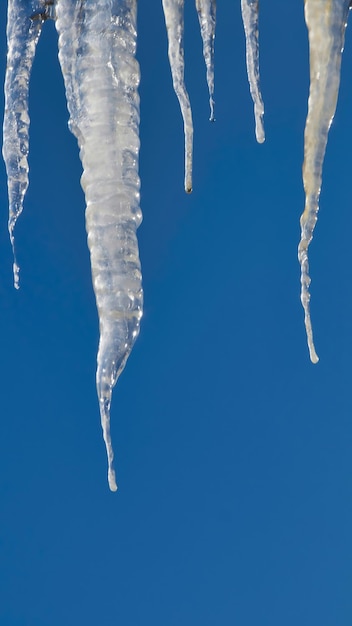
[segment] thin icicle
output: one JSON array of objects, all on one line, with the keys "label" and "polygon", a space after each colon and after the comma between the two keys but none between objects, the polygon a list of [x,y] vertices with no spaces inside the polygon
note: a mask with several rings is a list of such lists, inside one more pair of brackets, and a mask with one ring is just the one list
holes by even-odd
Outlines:
[{"label": "thin icicle", "polygon": [[326,148],[328,133],[336,108],[340,79],[341,58],[344,44],[345,31],[350,0],[305,0],[305,17],[309,35],[310,59],[310,88],[308,106],[308,113],[306,122],[303,173],[303,179],[306,199],[304,212],[301,217],[301,239],[298,250],[298,256],[301,268],[301,299],[305,315],[305,324],[311,361],[315,363],[319,360],[314,347],[309,305],[310,298],[309,289],[310,282],[308,256],[308,248],[311,241],[318,214],[323,162]]},{"label": "thin icicle", "polygon": [[5,107],[3,131],[3,156],[5,162],[8,182],[9,212],[8,228],[12,247],[14,260],[13,267],[15,288],[19,289],[19,267],[16,260],[15,249],[14,230],[16,222],[23,209],[23,204],[29,181],[28,175],[29,129],[30,120],[28,109],[29,81],[37,43],[40,35],[43,22],[41,15],[33,15],[38,4],[27,0],[9,0],[8,7],[7,36],[8,49],[5,82]]},{"label": "thin icicle", "polygon": [[192,171],[193,149],[193,125],[191,108],[189,98],[184,81],[184,52],[183,45],[184,23],[184,0],[162,0],[163,7],[168,37],[168,53],[173,82],[173,86],[179,102],[184,123],[185,145],[185,189],[188,194],[192,191]]},{"label": "thin icicle", "polygon": [[209,93],[210,113],[210,121],[215,121],[214,112],[214,47],[216,18],[216,0],[196,0],[196,7],[198,14],[203,44],[203,54],[206,65],[207,81]]},{"label": "thin icicle", "polygon": [[117,488],[113,463],[113,453],[110,434],[110,410],[112,390],[125,365],[138,334],[142,312],[143,297],[136,231],[142,219],[139,203],[138,155],[139,151],[139,67],[135,58],[136,40],[136,0],[57,0],[56,25],[59,35],[59,58],[63,73],[70,116],[70,128],[78,140],[83,168],[82,183],[86,199],[86,222],[94,286],[100,323],[100,338],[97,362],[97,385],[103,434],[108,456],[108,477],[110,489],[114,492]]},{"label": "thin icicle", "polygon": [[262,144],[265,140],[264,124],[263,120],[264,112],[264,106],[261,94],[260,87],[259,60],[259,45],[258,38],[259,32],[258,28],[259,10],[259,0],[241,0],[241,6],[243,22],[245,31],[246,45],[246,58],[248,79],[252,98],[254,105],[256,140]]}]

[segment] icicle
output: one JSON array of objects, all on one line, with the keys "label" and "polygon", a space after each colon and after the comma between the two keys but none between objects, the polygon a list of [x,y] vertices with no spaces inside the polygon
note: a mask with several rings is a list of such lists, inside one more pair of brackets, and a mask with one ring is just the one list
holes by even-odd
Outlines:
[{"label": "icicle", "polygon": [[336,108],[340,78],[341,57],[343,49],[346,24],[350,0],[305,0],[305,17],[309,35],[310,57],[310,87],[305,134],[305,145],[303,171],[303,179],[306,198],[305,208],[301,218],[301,239],[298,250],[298,256],[301,268],[301,299],[305,315],[305,324],[311,361],[315,363],[319,360],[314,347],[309,305],[310,298],[309,289],[310,282],[308,258],[308,247],[312,239],[313,232],[317,219],[322,178],[322,170],[328,133]]},{"label": "icicle", "polygon": [[174,88],[176,94],[179,102],[184,123],[185,145],[185,189],[188,194],[192,191],[192,175],[193,141],[193,125],[191,108],[188,94],[184,82],[184,55],[183,44],[184,22],[184,0],[164,0],[162,1],[168,37],[168,52]]},{"label": "icicle", "polygon": [[76,0],[57,0],[56,25],[59,35],[59,58],[64,77],[70,116],[70,127],[78,140],[83,167],[82,184],[86,199],[86,220],[94,286],[100,322],[100,340],[97,361],[97,387],[103,432],[108,458],[108,477],[110,489],[114,492],[117,488],[113,466],[113,453],[110,435],[110,409],[112,390],[124,366],[139,332],[143,297],[136,231],[142,219],[139,203],[138,155],[139,151],[139,67],[135,58],[136,38],[136,0]]},{"label": "icicle", "polygon": [[255,125],[256,138],[259,143],[263,143],[265,139],[264,124],[263,125],[264,107],[260,89],[259,70],[259,55],[258,32],[259,0],[241,0],[241,7],[246,39],[246,58],[248,79],[250,87],[251,96],[254,103]]},{"label": "icicle", "polygon": [[196,7],[198,14],[203,44],[203,53],[206,65],[207,75],[207,81],[209,93],[210,111],[210,121],[215,121],[214,112],[214,46],[216,17],[216,0],[196,0]]},{"label": "icicle", "polygon": [[40,35],[43,22],[42,15],[33,13],[38,4],[27,0],[9,0],[8,7],[7,36],[8,47],[5,83],[5,107],[3,131],[3,156],[5,162],[8,182],[9,212],[8,228],[13,252],[14,261],[13,266],[15,287],[19,289],[19,267],[16,260],[15,249],[14,230],[16,222],[23,209],[23,204],[29,181],[28,175],[29,127],[30,120],[28,110],[29,81],[37,43]]}]

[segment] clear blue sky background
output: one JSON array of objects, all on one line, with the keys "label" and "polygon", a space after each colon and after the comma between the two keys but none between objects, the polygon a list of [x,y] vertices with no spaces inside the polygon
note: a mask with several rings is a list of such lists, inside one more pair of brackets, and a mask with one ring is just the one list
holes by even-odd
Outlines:
[{"label": "clear blue sky background", "polygon": [[[30,188],[16,234],[22,286],[18,293],[12,288],[12,259],[7,233],[7,196],[4,165],[0,165],[0,414],[0,626],[350,626],[352,618],[352,314],[352,218],[351,165],[352,39],[348,30],[338,111],[331,131],[325,167],[320,217],[311,249],[312,313],[319,363],[313,367],[308,358],[301,306],[298,262],[299,218],[304,203],[301,170],[308,85],[308,49],[302,2],[261,2],[261,68],[267,140],[261,147],[255,143],[253,113],[246,76],[244,41],[239,2],[219,2],[216,47],[216,124],[209,124],[208,100],[197,17],[192,1],[186,3],[186,77],[193,106],[195,128],[194,191],[190,198],[183,193],[183,138],[181,118],[171,83],[161,2],[139,2],[139,60],[141,64],[141,163],[143,223],[139,231],[145,294],[145,312],[140,336],[113,396],[112,426],[119,485],[117,494],[109,493],[95,387],[95,369],[98,328],[84,224],[84,198],[79,182],[81,171],[76,142],[67,129],[68,116],[57,56],[57,38],[53,23],[45,24],[31,78]],[[4,79],[6,2],[0,2],[0,76]]]}]

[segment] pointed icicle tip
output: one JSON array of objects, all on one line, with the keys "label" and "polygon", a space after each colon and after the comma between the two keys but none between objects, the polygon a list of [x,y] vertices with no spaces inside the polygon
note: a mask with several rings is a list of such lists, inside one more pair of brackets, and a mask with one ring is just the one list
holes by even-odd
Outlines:
[{"label": "pointed icicle tip", "polygon": [[209,121],[213,123],[214,122],[216,121],[215,114],[215,102],[213,98],[211,96],[209,101],[210,105],[210,114]]},{"label": "pointed icicle tip", "polygon": [[15,219],[10,219],[8,225],[9,236],[12,249],[13,257],[13,273],[14,287],[17,291],[20,286],[20,281],[19,277],[20,269],[19,265],[17,263],[15,247],[15,243],[14,230],[16,221],[16,217]]},{"label": "pointed icicle tip", "polygon": [[18,290],[20,286],[19,281],[19,273],[20,269],[17,263],[15,261],[13,264],[13,268],[14,286],[16,290]]},{"label": "pointed icicle tip", "polygon": [[113,492],[117,491],[117,486],[115,472],[113,464],[114,456],[111,439],[110,428],[110,408],[112,387],[107,385],[99,398],[100,402],[100,406],[101,424],[103,432],[103,438],[105,443],[108,463],[108,482],[110,490]]},{"label": "pointed icicle tip", "polygon": [[116,481],[115,471],[113,469],[109,468],[108,473],[108,479],[109,487],[112,492],[116,492],[118,488]]},{"label": "pointed icicle tip", "polygon": [[301,269],[301,301],[304,311],[304,321],[310,358],[311,362],[315,364],[320,360],[315,350],[310,312],[310,295],[309,288],[311,280],[309,274],[308,251],[308,243],[305,237],[305,222],[303,221],[301,240],[298,249],[298,258]]}]

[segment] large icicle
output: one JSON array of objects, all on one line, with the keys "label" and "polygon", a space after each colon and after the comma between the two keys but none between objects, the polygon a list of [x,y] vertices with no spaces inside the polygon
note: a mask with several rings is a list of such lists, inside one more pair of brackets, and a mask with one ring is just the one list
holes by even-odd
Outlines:
[{"label": "large icicle", "polygon": [[317,218],[322,177],[322,170],[327,141],[328,133],[336,108],[340,78],[341,59],[344,43],[345,31],[350,0],[305,0],[305,17],[309,35],[310,59],[310,88],[308,106],[308,113],[306,122],[303,173],[303,179],[306,198],[305,208],[301,218],[301,239],[298,250],[298,256],[301,267],[301,299],[305,315],[305,321],[310,357],[313,363],[319,361],[314,346],[309,306],[310,297],[309,290],[310,283],[308,257],[308,247],[312,237]]},{"label": "large icicle", "polygon": [[210,114],[210,121],[215,121],[214,112],[214,44],[216,20],[216,0],[196,0],[196,7],[198,14],[203,44],[203,53],[206,65],[208,90],[209,90]]},{"label": "large icicle", "polygon": [[113,453],[110,436],[110,408],[112,389],[126,362],[139,331],[143,297],[136,231],[142,219],[139,203],[138,155],[139,151],[139,105],[138,86],[140,77],[138,64],[135,58],[136,40],[136,0],[58,0],[56,8],[56,25],[59,35],[59,57],[64,77],[70,115],[70,127],[78,140],[83,167],[82,184],[86,199],[86,220],[94,286],[100,322],[100,339],[98,355],[97,385],[103,433],[108,455],[108,477],[110,489],[117,490],[113,462]]},{"label": "large icicle", "polygon": [[14,258],[14,287],[19,288],[19,267],[17,263],[15,254],[14,231],[16,222],[23,209],[24,197],[28,187],[29,181],[28,175],[29,127],[30,122],[28,109],[29,81],[37,43],[40,35],[43,22],[42,14],[34,12],[39,4],[26,0],[9,0],[8,6],[7,39],[8,46],[5,85],[5,107],[3,131],[3,156],[5,162],[8,182],[9,212],[8,226]]},{"label": "large icicle", "polygon": [[191,108],[189,98],[184,81],[184,50],[183,45],[184,23],[184,0],[162,0],[163,7],[168,37],[168,52],[173,82],[174,89],[178,99],[180,106],[184,124],[185,144],[185,189],[188,194],[192,191],[192,170],[193,148],[193,125]]},{"label": "large icicle", "polygon": [[254,104],[255,124],[256,139],[259,143],[263,143],[265,139],[264,126],[263,120],[264,114],[264,107],[260,89],[259,60],[258,26],[259,12],[259,0],[241,0],[241,6],[243,22],[245,31],[246,45],[246,58],[248,79],[252,98]]}]

